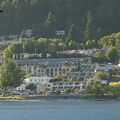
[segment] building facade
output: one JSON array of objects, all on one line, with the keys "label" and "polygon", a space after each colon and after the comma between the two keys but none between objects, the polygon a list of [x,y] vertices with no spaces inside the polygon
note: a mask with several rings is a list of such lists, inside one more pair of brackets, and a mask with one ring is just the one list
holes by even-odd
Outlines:
[{"label": "building facade", "polygon": [[42,77],[36,76],[32,76],[28,78],[23,81],[27,84],[25,85],[34,84],[35,84],[37,88],[37,92],[40,92],[46,87],[50,84],[50,80],[54,79],[51,77],[46,77],[48,76]]},{"label": "building facade", "polygon": [[[91,59],[89,58],[60,58],[58,59],[40,59],[24,60],[17,60],[17,65],[21,67],[21,68],[24,72],[25,75],[31,74],[32,75],[36,75],[34,76],[38,75],[41,76],[53,77],[57,75],[61,74],[70,75],[68,74],[80,72],[80,69],[82,72],[82,67],[85,66],[87,66],[86,71],[88,67],[89,69],[90,67],[88,66],[91,66],[92,62],[91,64]],[[84,73],[88,74],[85,70],[84,69]],[[83,76],[82,77],[86,76],[83,73]]]},{"label": "building facade", "polygon": [[76,81],[62,81],[60,82],[55,82],[48,85],[47,88],[49,88],[55,91],[56,90],[63,90],[67,88],[71,89],[73,91],[78,90],[76,91],[80,91],[80,84],[81,82],[80,81],[74,82]]}]

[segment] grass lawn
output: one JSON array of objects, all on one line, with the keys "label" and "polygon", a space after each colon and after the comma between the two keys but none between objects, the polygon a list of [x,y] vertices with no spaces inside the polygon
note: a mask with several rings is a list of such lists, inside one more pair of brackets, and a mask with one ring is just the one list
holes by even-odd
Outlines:
[{"label": "grass lawn", "polygon": [[10,99],[13,100],[11,99],[16,100],[25,100],[25,97],[19,96],[10,96],[2,97],[1,95],[0,100],[6,100]]}]

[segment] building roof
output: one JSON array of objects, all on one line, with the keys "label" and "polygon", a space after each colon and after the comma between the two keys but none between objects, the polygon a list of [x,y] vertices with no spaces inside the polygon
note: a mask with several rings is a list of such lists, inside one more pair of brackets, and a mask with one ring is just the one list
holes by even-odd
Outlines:
[{"label": "building roof", "polygon": [[24,64],[22,65],[27,64],[41,64],[39,65],[43,64],[41,65],[54,64],[58,64],[71,63],[78,62],[79,61],[89,59],[87,58],[58,58],[54,59],[36,59],[22,60],[16,60],[16,63],[19,64]]},{"label": "building roof", "polygon": [[57,54],[64,54],[69,55],[76,54],[78,52],[75,50],[68,50],[64,51],[58,51]]}]

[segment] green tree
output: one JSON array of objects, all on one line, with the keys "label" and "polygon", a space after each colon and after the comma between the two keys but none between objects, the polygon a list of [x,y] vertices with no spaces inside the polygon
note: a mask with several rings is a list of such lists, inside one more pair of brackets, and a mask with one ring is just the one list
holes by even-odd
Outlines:
[{"label": "green tree", "polygon": [[48,47],[48,54],[49,52],[52,56],[53,57],[55,58],[56,56],[56,52],[58,51],[58,47],[53,43],[51,43]]},{"label": "green tree", "polygon": [[109,80],[110,78],[110,77],[109,73],[105,72],[97,72],[96,74],[95,72],[94,78],[99,79],[105,80]]},{"label": "green tree", "polygon": [[10,50],[6,49],[2,52],[4,59],[9,58],[11,58],[11,54],[12,54]]},{"label": "green tree", "polygon": [[25,39],[23,43],[23,48],[24,52],[28,53],[32,54],[30,53],[35,53],[35,49],[37,49],[36,46],[37,45],[36,42],[38,41],[32,38],[29,39]]},{"label": "green tree", "polygon": [[23,50],[22,44],[18,43],[19,44],[12,44],[10,45],[6,48],[5,49],[3,52],[4,59],[5,58],[11,58],[13,54],[18,54],[24,51]]},{"label": "green tree", "polygon": [[40,50],[42,54],[42,57],[45,58],[47,57],[48,49],[50,45],[50,43],[51,43],[49,39],[44,38],[40,38],[39,40],[38,38],[38,42]]},{"label": "green tree", "polygon": [[66,41],[67,43],[71,41],[72,40],[73,42],[73,40],[76,41],[77,41],[77,30],[75,24],[72,24],[69,29],[66,39]]},{"label": "green tree", "polygon": [[76,42],[72,40],[68,43],[68,48],[71,49],[78,49],[79,47],[79,43]]},{"label": "green tree", "polygon": [[86,40],[90,40],[94,39],[95,35],[94,37],[94,30],[95,32],[94,27],[94,20],[92,15],[90,11],[88,11],[87,16],[87,20],[85,34],[85,38]]},{"label": "green tree", "polygon": [[69,93],[72,91],[70,88],[66,88],[65,87],[64,92]]},{"label": "green tree", "polygon": [[56,81],[60,81],[64,80],[65,75],[64,74],[61,74],[54,76],[54,78]]},{"label": "green tree", "polygon": [[66,47],[66,44],[61,42],[57,45],[60,47],[60,50],[64,51]]},{"label": "green tree", "polygon": [[97,40],[87,40],[85,45],[87,49],[88,48],[99,48],[99,44]]},{"label": "green tree", "polygon": [[108,61],[113,63],[117,62],[119,55],[118,57],[118,53],[116,49],[116,48],[111,48],[107,50],[106,54],[105,54]]},{"label": "green tree", "polygon": [[89,79],[87,83],[86,90],[87,93],[95,95],[95,97],[103,97],[105,92],[106,85],[95,79],[91,78],[92,79]]},{"label": "green tree", "polygon": [[[16,33],[17,34],[21,33],[22,30],[27,28],[36,29],[35,33],[39,33],[36,35],[42,36],[41,33],[44,33],[43,28],[45,22],[49,14],[49,10],[53,15],[53,11],[54,11],[55,21],[53,25],[56,29],[57,30],[67,30],[69,24],[74,23],[79,27],[80,25],[80,29],[81,33],[83,33],[85,29],[85,24],[86,19],[85,12],[89,10],[94,13],[94,18],[95,22],[94,23],[94,27],[96,30],[96,32],[101,33],[101,29],[102,27],[102,36],[107,34],[117,32],[115,31],[120,31],[119,25],[119,20],[120,16],[119,11],[119,5],[120,1],[118,0],[114,1],[110,0],[109,3],[104,0],[99,1],[95,0],[92,1],[88,0],[85,1],[81,0],[75,0],[77,1],[69,0],[23,0],[25,1],[17,0],[1,0],[0,2],[1,8],[8,10],[9,10],[9,14],[3,14],[0,18],[1,19],[0,26],[0,30],[1,36],[3,35]],[[97,35],[98,40],[101,35]],[[116,10],[115,8],[114,6],[116,6]]]},{"label": "green tree", "polygon": [[107,61],[106,56],[100,51],[96,52],[93,56],[93,58],[92,58],[94,62],[102,63]]},{"label": "green tree", "polygon": [[113,82],[109,83],[109,86],[111,94],[115,96],[120,97],[120,81],[118,82]]},{"label": "green tree", "polygon": [[36,91],[37,87],[35,84],[30,84],[26,86],[26,89],[28,89],[32,91]]},{"label": "green tree", "polygon": [[99,43],[103,48],[107,48],[118,47],[116,48],[120,47],[120,32],[116,33],[114,33],[110,35],[107,35],[101,38],[100,37]]},{"label": "green tree", "polygon": [[20,35],[20,41],[22,38],[26,38],[26,34],[25,30],[23,30]]},{"label": "green tree", "polygon": [[52,23],[56,20],[54,20],[54,16],[50,10],[49,12],[45,23],[48,25],[54,24]]},{"label": "green tree", "polygon": [[22,77],[22,72],[16,65],[15,61],[8,59],[5,60],[3,65],[1,65],[0,70],[0,87],[6,91],[10,88],[14,88],[20,85],[21,84],[21,80],[23,76]]},{"label": "green tree", "polygon": [[45,32],[46,35],[45,36],[50,38],[51,37],[54,35],[55,31],[55,16],[51,13],[53,12],[49,11],[47,18],[45,22],[45,27],[44,25],[45,30],[46,34]]}]

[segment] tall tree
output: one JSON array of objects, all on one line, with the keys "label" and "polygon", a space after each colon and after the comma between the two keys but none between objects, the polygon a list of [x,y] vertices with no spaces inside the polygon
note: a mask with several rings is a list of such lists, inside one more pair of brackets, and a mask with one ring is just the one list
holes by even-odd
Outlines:
[{"label": "tall tree", "polygon": [[54,26],[55,22],[55,17],[52,13],[52,12],[49,11],[47,18],[45,22],[45,26],[43,27],[45,27],[45,31],[46,37],[52,37],[54,35],[55,31],[55,24]]},{"label": "tall tree", "polygon": [[93,56],[92,60],[95,62],[102,63],[102,62],[106,62],[107,61],[106,56],[101,52],[103,51],[100,51],[96,52]]},{"label": "tall tree", "polygon": [[117,48],[111,48],[107,50],[106,55],[108,61],[113,63],[117,62],[119,55],[118,57],[118,53],[116,49]]},{"label": "tall tree", "polygon": [[15,61],[8,59],[5,60],[3,65],[1,65],[0,70],[0,87],[6,91],[10,88],[14,88],[20,85],[22,76],[22,72],[16,65]]},{"label": "tall tree", "polygon": [[109,82],[110,91],[113,95],[119,97],[120,95],[120,82],[111,82],[110,84]]},{"label": "tall tree", "polygon": [[90,78],[87,83],[86,90],[87,93],[95,95],[95,97],[103,97],[104,93],[105,93],[105,89],[107,86],[101,82],[93,78]]},{"label": "tall tree", "polygon": [[92,15],[90,11],[88,11],[87,16],[87,20],[85,34],[85,38],[86,40],[90,40],[94,39],[94,20]]},{"label": "tall tree", "polygon": [[71,25],[69,29],[68,34],[66,38],[66,42],[70,42],[72,40],[77,41],[77,30],[75,24],[71,24]]}]

